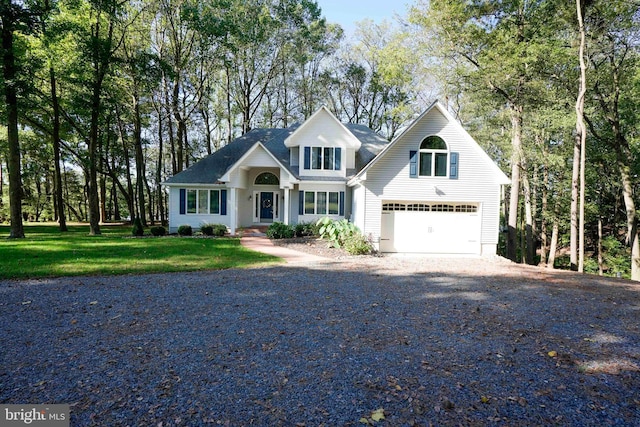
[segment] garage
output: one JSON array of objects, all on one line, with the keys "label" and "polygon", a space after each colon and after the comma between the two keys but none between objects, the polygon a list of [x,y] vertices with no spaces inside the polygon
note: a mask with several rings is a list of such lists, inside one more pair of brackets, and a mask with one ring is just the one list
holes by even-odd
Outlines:
[{"label": "garage", "polygon": [[380,252],[460,254],[481,254],[480,238],[481,226],[481,215],[478,203],[428,202],[421,201],[407,202],[385,201],[382,205],[382,216],[380,242]]}]

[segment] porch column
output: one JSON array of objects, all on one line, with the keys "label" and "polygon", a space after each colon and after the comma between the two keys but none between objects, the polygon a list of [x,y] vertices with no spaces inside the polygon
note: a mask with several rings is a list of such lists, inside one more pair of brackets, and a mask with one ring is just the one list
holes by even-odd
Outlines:
[{"label": "porch column", "polygon": [[233,187],[230,190],[230,201],[228,210],[230,215],[230,223],[229,227],[231,236],[236,234],[238,216],[237,201],[237,188]]},{"label": "porch column", "polygon": [[289,225],[290,208],[289,203],[290,196],[289,191],[291,190],[287,187],[285,187],[284,190],[284,199],[283,203],[284,211],[284,216],[283,220],[284,224]]}]

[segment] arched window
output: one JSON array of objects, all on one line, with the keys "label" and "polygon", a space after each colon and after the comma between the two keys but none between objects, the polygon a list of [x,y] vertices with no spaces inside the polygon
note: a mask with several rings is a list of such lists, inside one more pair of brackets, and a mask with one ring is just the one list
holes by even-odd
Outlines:
[{"label": "arched window", "polygon": [[444,140],[437,136],[429,136],[423,140],[420,146],[419,163],[419,176],[447,176],[448,152],[447,146]]},{"label": "arched window", "polygon": [[277,176],[270,172],[263,172],[257,176],[254,182],[255,185],[279,185],[279,180]]}]

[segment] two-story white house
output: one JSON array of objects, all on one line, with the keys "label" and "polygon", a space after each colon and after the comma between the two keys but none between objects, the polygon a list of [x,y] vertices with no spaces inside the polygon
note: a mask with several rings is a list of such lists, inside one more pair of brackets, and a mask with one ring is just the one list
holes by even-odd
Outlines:
[{"label": "two-story white house", "polygon": [[364,234],[370,236],[376,247],[383,252],[494,254],[498,240],[501,185],[508,184],[508,179],[473,139],[436,101],[393,142],[387,141],[365,126],[341,123],[326,107],[321,108],[302,124],[285,129],[255,129],[164,182],[169,189],[169,228],[172,233],[182,224],[197,228],[206,223],[224,223],[233,235],[238,228],[269,224],[276,221],[292,224],[315,221],[326,216],[336,219],[346,218],[354,222]]}]

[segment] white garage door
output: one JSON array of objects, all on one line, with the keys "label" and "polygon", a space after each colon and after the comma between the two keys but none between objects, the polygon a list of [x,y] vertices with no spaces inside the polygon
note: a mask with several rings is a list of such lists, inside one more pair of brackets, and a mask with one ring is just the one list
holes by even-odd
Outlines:
[{"label": "white garage door", "polygon": [[481,220],[479,205],[475,203],[411,202],[384,202],[382,212],[380,251],[386,252],[457,254],[481,254],[480,240]]}]

